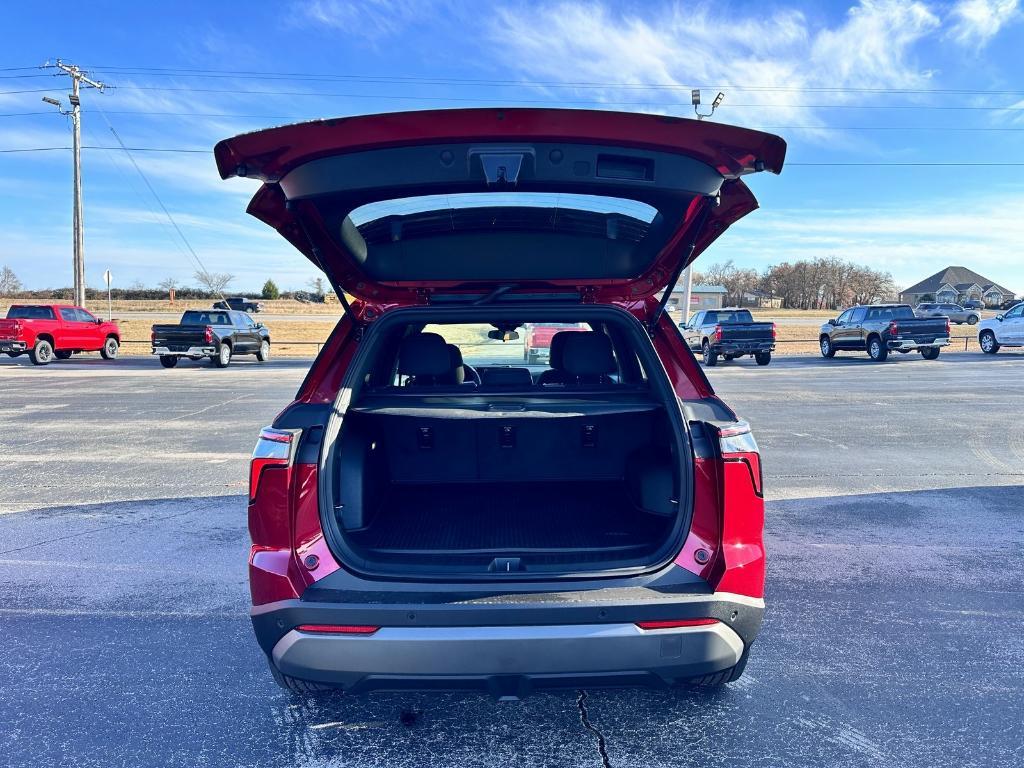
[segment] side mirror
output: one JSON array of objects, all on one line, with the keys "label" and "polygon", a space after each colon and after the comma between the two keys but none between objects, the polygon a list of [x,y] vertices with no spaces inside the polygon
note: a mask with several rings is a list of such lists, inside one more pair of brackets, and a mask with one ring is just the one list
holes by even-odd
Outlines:
[{"label": "side mirror", "polygon": [[100,325],[104,323],[104,319],[98,317],[94,319],[97,325]]},{"label": "side mirror", "polygon": [[1003,321],[1004,317],[1004,315],[1002,314],[998,314],[995,319],[1000,322]]},{"label": "side mirror", "polygon": [[256,328],[260,329],[264,328],[264,324],[261,322],[257,322],[255,325]]},{"label": "side mirror", "polygon": [[827,324],[832,326],[836,326],[838,323],[837,319],[828,319]]}]

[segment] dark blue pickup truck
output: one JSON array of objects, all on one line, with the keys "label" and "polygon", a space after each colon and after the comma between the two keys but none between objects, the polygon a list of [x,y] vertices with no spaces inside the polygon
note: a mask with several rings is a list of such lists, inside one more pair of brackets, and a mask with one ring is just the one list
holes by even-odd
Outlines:
[{"label": "dark blue pickup truck", "polygon": [[186,310],[179,324],[153,325],[152,330],[152,354],[158,356],[164,368],[174,368],[180,358],[185,357],[195,360],[208,358],[218,367],[227,367],[234,355],[253,354],[261,363],[270,358],[270,333],[264,325],[256,322],[246,313],[233,310]]},{"label": "dark blue pickup truck", "polygon": [[712,366],[717,364],[719,357],[730,360],[747,355],[753,356],[758,365],[769,365],[775,345],[776,331],[774,322],[755,322],[749,310],[740,308],[720,308],[722,309],[700,311],[694,314],[687,323],[680,324],[680,330],[691,351],[701,351],[705,365]]}]

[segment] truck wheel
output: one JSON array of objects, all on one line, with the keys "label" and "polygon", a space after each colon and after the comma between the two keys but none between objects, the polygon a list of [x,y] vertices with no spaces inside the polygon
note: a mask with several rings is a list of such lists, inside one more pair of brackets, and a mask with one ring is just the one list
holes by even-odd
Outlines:
[{"label": "truck wheel", "polygon": [[230,363],[232,356],[232,349],[230,344],[226,343],[222,343],[217,354],[213,359],[215,365],[220,368],[226,368]]},{"label": "truck wheel", "polygon": [[709,342],[705,340],[702,347],[703,361],[706,366],[712,367],[718,364],[718,353],[712,350]]},{"label": "truck wheel", "polygon": [[868,353],[870,358],[876,362],[884,362],[888,356],[888,351],[885,345],[878,336],[871,336],[868,341]]},{"label": "truck wheel", "polygon": [[38,365],[45,365],[50,363],[54,357],[54,350],[52,344],[48,341],[44,339],[37,339],[35,346],[29,353],[30,358],[33,364]]},{"label": "truck wheel", "polygon": [[270,342],[267,340],[263,340],[256,355],[258,362],[266,362],[270,356]]},{"label": "truck wheel", "polygon": [[994,333],[992,331],[986,330],[979,335],[979,343],[983,352],[987,354],[996,354],[1000,348],[999,344],[996,340]]},{"label": "truck wheel", "polygon": [[755,358],[757,365],[761,366],[765,366],[771,363],[771,352],[764,352],[762,353],[756,353]]},{"label": "truck wheel", "polygon": [[820,348],[822,356],[826,358],[834,358],[836,351],[833,346],[829,337],[827,336],[821,336],[820,341]]},{"label": "truck wheel", "polygon": [[59,350],[54,352],[54,356],[60,360],[66,360],[71,358],[73,354],[71,350]]},{"label": "truck wheel", "polygon": [[111,336],[106,339],[101,350],[101,355],[103,359],[109,360],[113,360],[117,358],[119,350],[119,342],[115,337]]},{"label": "truck wheel", "polygon": [[178,362],[178,357],[169,355],[163,355],[159,357],[161,365],[165,368],[172,368],[176,366]]},{"label": "truck wheel", "polygon": [[930,348],[922,349],[921,353],[925,360],[934,360],[939,357],[941,348],[939,347],[928,347]]}]

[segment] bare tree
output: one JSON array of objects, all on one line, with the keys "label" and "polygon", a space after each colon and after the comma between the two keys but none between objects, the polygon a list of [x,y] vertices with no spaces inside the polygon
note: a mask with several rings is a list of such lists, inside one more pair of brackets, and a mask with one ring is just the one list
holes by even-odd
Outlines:
[{"label": "bare tree", "polygon": [[168,293],[180,287],[181,285],[180,281],[173,277],[168,277],[158,283],[158,287],[162,290]]},{"label": "bare tree", "polygon": [[0,296],[10,296],[23,290],[23,285],[14,272],[10,267],[5,265],[0,270]]},{"label": "bare tree", "polygon": [[204,288],[214,294],[221,294],[235,278],[234,274],[209,272],[204,270],[194,272],[194,279]]},{"label": "bare tree", "polygon": [[317,296],[323,296],[325,293],[325,288],[324,279],[321,277],[313,277],[306,283]]}]

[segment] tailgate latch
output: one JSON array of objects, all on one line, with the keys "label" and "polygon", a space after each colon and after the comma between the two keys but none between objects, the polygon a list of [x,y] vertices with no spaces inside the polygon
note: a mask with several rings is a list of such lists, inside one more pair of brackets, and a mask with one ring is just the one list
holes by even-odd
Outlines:
[{"label": "tailgate latch", "polygon": [[522,153],[480,153],[479,156],[486,182],[488,186],[513,186],[517,184],[519,175],[522,168],[524,156]]}]

